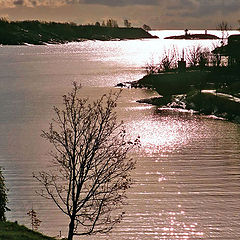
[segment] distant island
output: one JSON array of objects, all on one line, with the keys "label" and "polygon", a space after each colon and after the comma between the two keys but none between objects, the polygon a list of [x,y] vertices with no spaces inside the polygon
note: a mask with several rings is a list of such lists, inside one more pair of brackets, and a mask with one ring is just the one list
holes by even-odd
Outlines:
[{"label": "distant island", "polygon": [[142,28],[113,27],[90,25],[77,25],[74,23],[60,23],[52,22],[30,21],[9,21],[2,19],[0,21],[0,44],[5,45],[20,45],[27,44],[40,45],[48,43],[53,44],[87,40],[114,40],[135,39],[154,38],[158,38],[155,36],[153,36]]},{"label": "distant island", "polygon": [[214,39],[218,39],[220,38],[216,36],[211,34],[190,34],[186,35],[182,35],[176,36],[165,37],[165,39],[179,39],[194,40],[209,39],[213,40]]},{"label": "distant island", "polygon": [[220,38],[215,35],[211,34],[209,34],[207,33],[207,29],[204,34],[190,34],[188,33],[188,29],[186,29],[184,35],[173,36],[165,37],[165,39],[178,39],[195,40],[208,39],[212,40],[216,39],[216,40]]}]

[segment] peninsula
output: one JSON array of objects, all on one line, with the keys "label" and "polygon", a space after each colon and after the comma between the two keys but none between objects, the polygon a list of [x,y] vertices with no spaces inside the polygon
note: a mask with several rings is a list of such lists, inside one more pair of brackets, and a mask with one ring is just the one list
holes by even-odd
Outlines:
[{"label": "peninsula", "polygon": [[[211,52],[204,51],[199,49],[194,52],[194,56],[198,55],[199,56],[194,63],[191,58],[193,55],[188,55],[189,65],[187,68],[186,63],[183,58],[178,63],[177,69],[173,66],[171,69],[168,64],[170,58],[165,56],[158,66],[147,66],[147,74],[141,79],[137,81],[125,83],[121,83],[116,86],[120,87],[129,86],[133,87],[154,89],[161,96],[148,99],[139,100],[138,102],[152,104],[161,107],[181,108],[196,111],[201,114],[213,115],[235,122],[240,123],[240,35],[231,35],[228,39],[228,44],[225,46],[219,47]],[[221,64],[222,57],[227,57],[228,61],[227,66]],[[211,60],[215,58],[215,62]]]},{"label": "peninsula", "polygon": [[18,45],[29,44],[40,45],[48,43],[54,44],[55,43],[63,43],[76,41],[91,40],[116,40],[133,39],[154,38],[158,38],[155,36],[153,36],[142,28],[112,27],[99,26],[93,25],[77,25],[74,23],[61,23],[51,22],[29,21],[20,21],[12,22],[1,19],[0,22],[0,44],[5,45]]},{"label": "peninsula", "polygon": [[138,100],[137,102],[155,105],[159,107],[178,108],[182,109],[193,110],[200,114],[213,115],[238,123],[240,123],[240,85],[239,70],[234,70],[226,68],[224,69],[218,69],[207,69],[203,71],[195,71],[177,72],[177,71],[146,75],[141,79],[137,81],[117,84],[117,87],[150,88],[154,90],[161,96],[147,99]]}]

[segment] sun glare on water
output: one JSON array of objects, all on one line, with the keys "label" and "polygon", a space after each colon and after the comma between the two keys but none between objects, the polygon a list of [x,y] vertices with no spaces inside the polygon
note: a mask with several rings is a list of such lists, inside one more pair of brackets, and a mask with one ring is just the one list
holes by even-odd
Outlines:
[{"label": "sun glare on water", "polygon": [[139,136],[141,143],[141,147],[146,154],[150,154],[159,153],[164,154],[170,151],[176,150],[180,147],[188,143],[190,138],[193,136],[196,131],[194,121],[187,118],[192,114],[188,112],[180,112],[176,110],[170,113],[166,113],[167,110],[157,110],[161,112],[156,114],[152,117],[148,117],[136,120],[128,124],[128,130],[132,136]]}]

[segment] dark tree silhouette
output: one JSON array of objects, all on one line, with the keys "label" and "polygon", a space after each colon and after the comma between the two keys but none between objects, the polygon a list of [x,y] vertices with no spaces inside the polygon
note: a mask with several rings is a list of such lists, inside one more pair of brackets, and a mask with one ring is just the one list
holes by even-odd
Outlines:
[{"label": "dark tree silhouette", "polygon": [[126,28],[130,28],[131,26],[131,22],[129,22],[126,18],[124,21],[124,25]]},{"label": "dark tree silhouette", "polygon": [[131,185],[130,171],[134,168],[135,162],[127,157],[128,152],[138,143],[138,138],[133,142],[126,140],[126,134],[122,124],[117,122],[115,108],[120,92],[103,95],[100,99],[90,104],[87,99],[78,98],[79,88],[75,82],[73,89],[68,95],[63,96],[63,110],[54,107],[56,117],[50,125],[49,130],[42,133],[42,137],[51,143],[53,147],[51,155],[54,166],[52,170],[40,172],[36,178],[43,186],[40,194],[44,197],[53,200],[60,210],[69,217],[69,227],[68,240],[72,240],[74,235],[87,235],[95,233],[105,233],[110,231],[116,223],[122,219],[123,214],[121,208],[126,196],[125,192]]},{"label": "dark tree silhouette", "polygon": [[97,21],[95,24],[95,26],[100,27],[102,25]]},{"label": "dark tree silhouette", "polygon": [[199,65],[200,59],[202,52],[202,47],[199,45],[195,46],[191,47],[193,48],[188,49],[186,56],[186,58],[190,67],[195,67]]},{"label": "dark tree silhouette", "polygon": [[204,48],[199,45],[197,46],[193,46],[192,48],[188,49],[186,56],[187,61],[189,66],[192,67],[198,67],[203,68],[210,65],[210,63],[214,62],[213,56],[208,48]]},{"label": "dark tree silhouette", "polygon": [[177,67],[177,62],[179,58],[178,55],[179,55],[177,49],[175,47],[171,47],[173,48],[166,50],[165,48],[164,54],[160,60],[160,62],[159,67],[160,71],[169,71],[171,69],[176,69]]},{"label": "dark tree silhouette", "polygon": [[217,24],[217,30],[220,30],[222,32],[221,43],[223,45],[227,44],[226,43],[226,41],[229,36],[229,35],[228,31],[232,29],[231,25],[229,25],[229,23],[225,21],[223,21]]},{"label": "dark tree silhouette", "polygon": [[106,25],[108,27],[118,27],[118,24],[116,20],[112,19],[108,19]]},{"label": "dark tree silhouette", "polygon": [[40,225],[42,221],[37,217],[37,213],[33,208],[32,206],[32,209],[27,212],[27,215],[30,217],[32,230],[37,231],[39,226],[40,226]]},{"label": "dark tree silhouette", "polygon": [[145,24],[141,27],[145,30],[148,31],[152,30],[151,29],[151,27]]},{"label": "dark tree silhouette", "polygon": [[5,184],[5,180],[2,174],[1,167],[0,168],[0,221],[4,221],[6,220],[5,215],[5,213],[8,209],[6,205],[7,205],[7,190]]}]

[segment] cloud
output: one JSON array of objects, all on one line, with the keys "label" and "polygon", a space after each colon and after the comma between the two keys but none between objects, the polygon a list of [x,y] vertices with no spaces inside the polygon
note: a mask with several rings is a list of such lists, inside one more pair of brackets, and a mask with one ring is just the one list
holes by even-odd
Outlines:
[{"label": "cloud", "polygon": [[189,8],[194,9],[198,3],[197,4],[196,0],[169,0],[168,3],[167,9],[170,10],[177,10]]},{"label": "cloud", "polygon": [[[234,12],[239,11],[240,7],[240,1],[238,0],[230,0],[224,1],[214,0],[208,1],[210,0],[195,0],[195,8],[190,9],[186,10],[181,13],[181,16],[190,17],[201,17],[214,15],[218,13],[221,13],[223,16],[224,17]],[[182,2],[185,1],[191,1],[189,0],[181,0]]]},{"label": "cloud", "polygon": [[178,12],[186,10],[186,9],[193,13],[192,15],[198,13],[198,15],[202,14],[204,15],[217,12],[217,11],[221,11],[226,13],[233,12],[239,10],[240,6],[240,1],[238,0],[177,0],[0,0],[0,8],[9,7],[13,7],[24,6],[28,7],[45,6],[55,6],[55,7],[67,5],[77,5],[86,4],[93,5],[91,4],[113,7],[118,7],[139,5],[146,6],[155,6],[157,5],[166,10],[166,12],[173,11]]},{"label": "cloud", "polygon": [[155,5],[159,4],[159,0],[100,0],[50,0],[0,0],[0,7],[11,7],[24,6],[28,7],[43,6],[60,6],[76,4],[76,5],[83,4],[92,4],[108,6],[113,7],[125,6],[140,5]]},{"label": "cloud", "polygon": [[237,25],[237,21],[240,17],[240,0],[0,0],[0,15],[9,15],[9,20],[16,20],[35,19],[47,21],[72,21],[81,24],[95,23],[96,21],[100,22],[108,18],[116,19],[120,26],[124,18],[131,20],[133,26],[141,26],[145,23],[153,28],[168,29],[200,28],[215,28],[216,24],[222,20],[226,20],[231,26]]},{"label": "cloud", "polygon": [[19,6],[26,7],[34,7],[43,6],[56,7],[63,6],[68,4],[77,2],[79,3],[82,1],[78,0],[79,1],[71,0],[0,0],[0,8],[6,8],[21,7]]},{"label": "cloud", "polygon": [[159,1],[157,0],[125,0],[101,0],[103,1],[95,0],[84,0],[84,3],[87,4],[97,4],[111,6],[121,6],[138,5],[158,5]]}]

